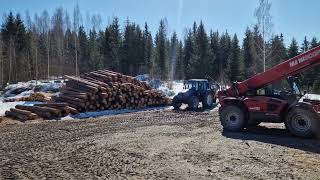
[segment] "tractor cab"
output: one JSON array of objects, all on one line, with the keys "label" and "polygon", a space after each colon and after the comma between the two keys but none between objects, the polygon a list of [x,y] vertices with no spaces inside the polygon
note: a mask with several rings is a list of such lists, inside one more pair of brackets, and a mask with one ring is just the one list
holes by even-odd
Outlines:
[{"label": "tractor cab", "polygon": [[184,89],[199,91],[208,90],[210,89],[210,86],[208,80],[202,79],[190,79],[192,80],[188,80],[184,82]]}]

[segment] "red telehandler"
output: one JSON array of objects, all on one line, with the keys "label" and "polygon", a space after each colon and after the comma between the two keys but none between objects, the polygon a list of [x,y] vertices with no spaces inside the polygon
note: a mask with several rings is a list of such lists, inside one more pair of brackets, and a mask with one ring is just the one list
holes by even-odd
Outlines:
[{"label": "red telehandler", "polygon": [[[247,127],[257,125],[262,122],[280,123],[284,122],[287,129],[294,135],[302,137],[310,137],[319,132],[320,112],[320,99],[314,98],[315,99],[310,98],[300,91],[298,80],[295,75],[320,64],[320,46],[277,65],[274,67],[262,73],[256,75],[242,82],[235,82],[230,88],[218,92],[218,96],[220,104],[219,112],[221,123],[225,131],[240,131]],[[279,90],[274,87],[286,87],[288,88]],[[316,97],[318,95],[309,95],[309,97]]]}]

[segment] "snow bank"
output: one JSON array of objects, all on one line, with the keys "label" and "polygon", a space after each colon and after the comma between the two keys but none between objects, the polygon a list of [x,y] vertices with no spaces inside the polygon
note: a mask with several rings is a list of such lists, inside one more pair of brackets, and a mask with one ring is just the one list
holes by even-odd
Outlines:
[{"label": "snow bank", "polygon": [[153,107],[153,108],[135,109],[131,109],[113,110],[107,110],[103,111],[89,112],[80,113],[75,115],[70,115],[63,118],[60,119],[62,120],[66,120],[81,119],[94,118],[102,116],[116,115],[130,113],[146,111],[155,110],[161,110],[171,108],[169,107]]},{"label": "snow bank", "polygon": [[147,74],[142,74],[144,75],[139,75],[135,77],[137,80],[142,81],[147,83],[155,89],[160,91],[165,94],[169,97],[172,97],[179,93],[183,91],[183,82],[185,81],[181,80],[171,81],[165,82],[155,79],[151,79],[151,77]]},{"label": "snow bank", "polygon": [[32,93],[37,92],[58,92],[60,87],[61,88],[64,84],[65,83],[61,80],[52,80],[48,81],[44,80],[43,81],[39,81],[31,80],[33,81],[24,82],[20,82],[16,84],[13,84],[9,85],[4,89],[2,97],[10,99],[15,98],[27,97],[31,95]]},{"label": "snow bank", "polygon": [[183,91],[183,86],[184,84],[182,80],[178,80],[180,81],[175,81],[163,83],[159,88],[156,89],[162,92],[167,95],[167,96],[172,97],[178,94],[178,93]]},{"label": "snow bank", "polygon": [[317,100],[319,100],[320,102],[320,95],[316,94],[307,94],[302,98],[304,99]]}]

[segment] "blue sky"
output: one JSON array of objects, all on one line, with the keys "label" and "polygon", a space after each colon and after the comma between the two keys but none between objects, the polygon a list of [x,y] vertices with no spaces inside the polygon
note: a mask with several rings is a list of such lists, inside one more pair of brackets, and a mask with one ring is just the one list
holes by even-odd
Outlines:
[{"label": "blue sky", "polygon": [[[192,26],[193,22],[202,20],[207,30],[212,29],[222,31],[228,30],[229,33],[237,33],[241,39],[247,26],[252,27],[256,21],[253,15],[254,11],[258,4],[258,0],[9,0],[0,0],[0,14],[7,13],[10,11],[17,12],[24,14],[27,9],[32,14],[39,13],[45,9],[52,13],[56,7],[61,6],[66,9],[71,13],[78,2],[82,13],[84,23],[86,23],[86,14],[101,14],[104,27],[113,16],[119,17],[122,25],[127,17],[142,26],[146,20],[154,34],[157,30],[160,19],[167,18],[170,32],[176,31],[181,38],[185,28]],[[274,26],[273,33],[283,32],[287,45],[293,37],[296,37],[300,45],[305,35],[310,39],[314,36],[320,38],[319,8],[320,4],[320,0],[309,0],[307,2],[300,0],[270,0],[272,3],[272,12]]]}]

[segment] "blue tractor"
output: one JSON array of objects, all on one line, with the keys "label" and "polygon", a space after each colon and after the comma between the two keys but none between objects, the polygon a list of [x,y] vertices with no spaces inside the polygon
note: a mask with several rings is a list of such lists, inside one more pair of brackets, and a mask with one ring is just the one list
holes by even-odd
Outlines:
[{"label": "blue tractor", "polygon": [[218,84],[213,84],[211,85],[208,80],[204,79],[191,79],[184,82],[184,91],[177,94],[173,99],[172,104],[175,110],[179,110],[182,104],[187,104],[189,110],[197,110],[199,107],[200,102],[202,103],[202,107],[205,109],[210,109],[216,103],[216,99],[215,95],[218,88]]}]

